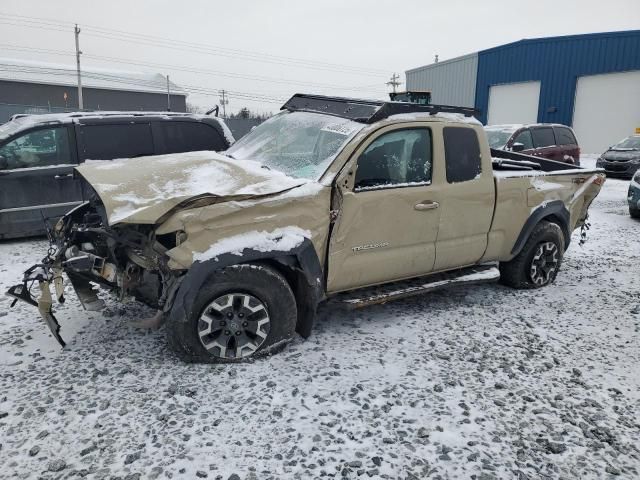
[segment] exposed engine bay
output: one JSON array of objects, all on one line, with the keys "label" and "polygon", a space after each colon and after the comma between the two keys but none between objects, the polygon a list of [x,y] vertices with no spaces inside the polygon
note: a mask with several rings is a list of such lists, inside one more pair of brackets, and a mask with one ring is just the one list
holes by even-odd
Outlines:
[{"label": "exposed engine bay", "polygon": [[[65,345],[59,333],[60,327],[52,312],[53,297],[51,291],[52,285],[58,302],[65,303],[62,272],[67,275],[85,309],[95,311],[104,308],[104,303],[97,295],[96,284],[114,293],[121,302],[133,298],[159,311],[154,319],[160,324],[164,313],[170,309],[173,298],[180,284],[182,272],[168,269],[166,251],[180,244],[182,232],[156,236],[153,225],[138,225],[124,224],[108,227],[105,210],[98,198],[94,199],[77,207],[59,220],[55,227],[48,229],[50,245],[47,255],[43,260],[26,271],[21,285],[12,286],[8,293],[17,300],[22,300],[37,307],[55,337],[61,345]],[[36,281],[40,288],[40,298],[34,299],[31,289]]]}]

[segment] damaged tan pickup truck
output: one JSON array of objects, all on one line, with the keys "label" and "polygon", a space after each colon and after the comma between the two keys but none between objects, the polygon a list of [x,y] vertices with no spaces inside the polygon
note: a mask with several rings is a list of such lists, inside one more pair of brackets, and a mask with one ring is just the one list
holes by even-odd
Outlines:
[{"label": "damaged tan pickup truck", "polygon": [[[157,321],[166,321],[169,341],[186,361],[237,361],[279,348],[297,332],[309,336],[319,303],[328,300],[353,308],[388,301],[454,284],[497,280],[516,288],[539,288],[554,281],[573,231],[585,223],[588,208],[606,179],[601,169],[589,170],[512,153],[490,150],[482,126],[473,118],[474,110],[465,108],[295,95],[282,107],[282,112],[260,125],[224,153],[200,152],[102,162],[89,162],[75,169],[95,190],[93,199],[69,212],[50,231],[51,247],[46,258],[26,272],[22,283],[11,288],[8,293],[37,307],[60,343],[59,326],[52,312],[53,296],[63,302],[63,272],[67,276],[87,310],[103,306],[94,286],[105,287],[123,300],[132,297],[158,310]],[[28,291],[35,281],[42,292],[37,300]]]}]

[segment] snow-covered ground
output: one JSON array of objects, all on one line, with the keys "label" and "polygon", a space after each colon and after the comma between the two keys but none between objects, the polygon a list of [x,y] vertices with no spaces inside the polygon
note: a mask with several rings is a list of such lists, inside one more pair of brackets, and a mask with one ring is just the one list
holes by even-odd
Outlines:
[{"label": "snow-covered ground", "polygon": [[[84,313],[71,291],[66,304],[55,308],[68,346],[61,351],[32,307],[19,305],[9,310],[9,298],[0,298],[0,478],[200,478],[243,479],[340,477],[347,478],[596,478],[640,476],[640,297],[639,293],[640,223],[629,218],[626,205],[627,181],[609,180],[591,209],[592,226],[588,243],[580,248],[577,231],[555,285],[538,291],[517,291],[495,284],[461,287],[351,314],[327,311],[307,341],[298,338],[280,354],[243,365],[189,365],[181,363],[167,348],[163,330],[152,332],[133,329],[128,323],[151,312],[135,304],[124,308],[111,301],[106,312]],[[0,289],[19,281],[21,271],[45,254],[45,241],[0,242]]]}]

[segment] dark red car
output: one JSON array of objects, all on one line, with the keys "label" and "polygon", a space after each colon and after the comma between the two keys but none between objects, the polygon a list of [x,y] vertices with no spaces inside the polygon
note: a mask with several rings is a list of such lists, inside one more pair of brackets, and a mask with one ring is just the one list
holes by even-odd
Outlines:
[{"label": "dark red car", "polygon": [[576,165],[580,165],[580,149],[573,130],[568,126],[557,124],[533,124],[529,125],[493,125],[485,127],[489,143],[491,148],[512,151]]}]

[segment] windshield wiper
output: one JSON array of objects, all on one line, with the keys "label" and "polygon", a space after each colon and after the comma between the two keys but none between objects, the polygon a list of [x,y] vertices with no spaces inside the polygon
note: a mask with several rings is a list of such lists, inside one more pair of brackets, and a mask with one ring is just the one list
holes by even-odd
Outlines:
[{"label": "windshield wiper", "polygon": [[231,154],[227,153],[223,153],[223,155],[227,156],[227,157],[235,160],[236,158]]},{"label": "windshield wiper", "polygon": [[262,168],[264,168],[268,170],[271,170],[271,168],[266,165],[262,164],[261,167]]}]

